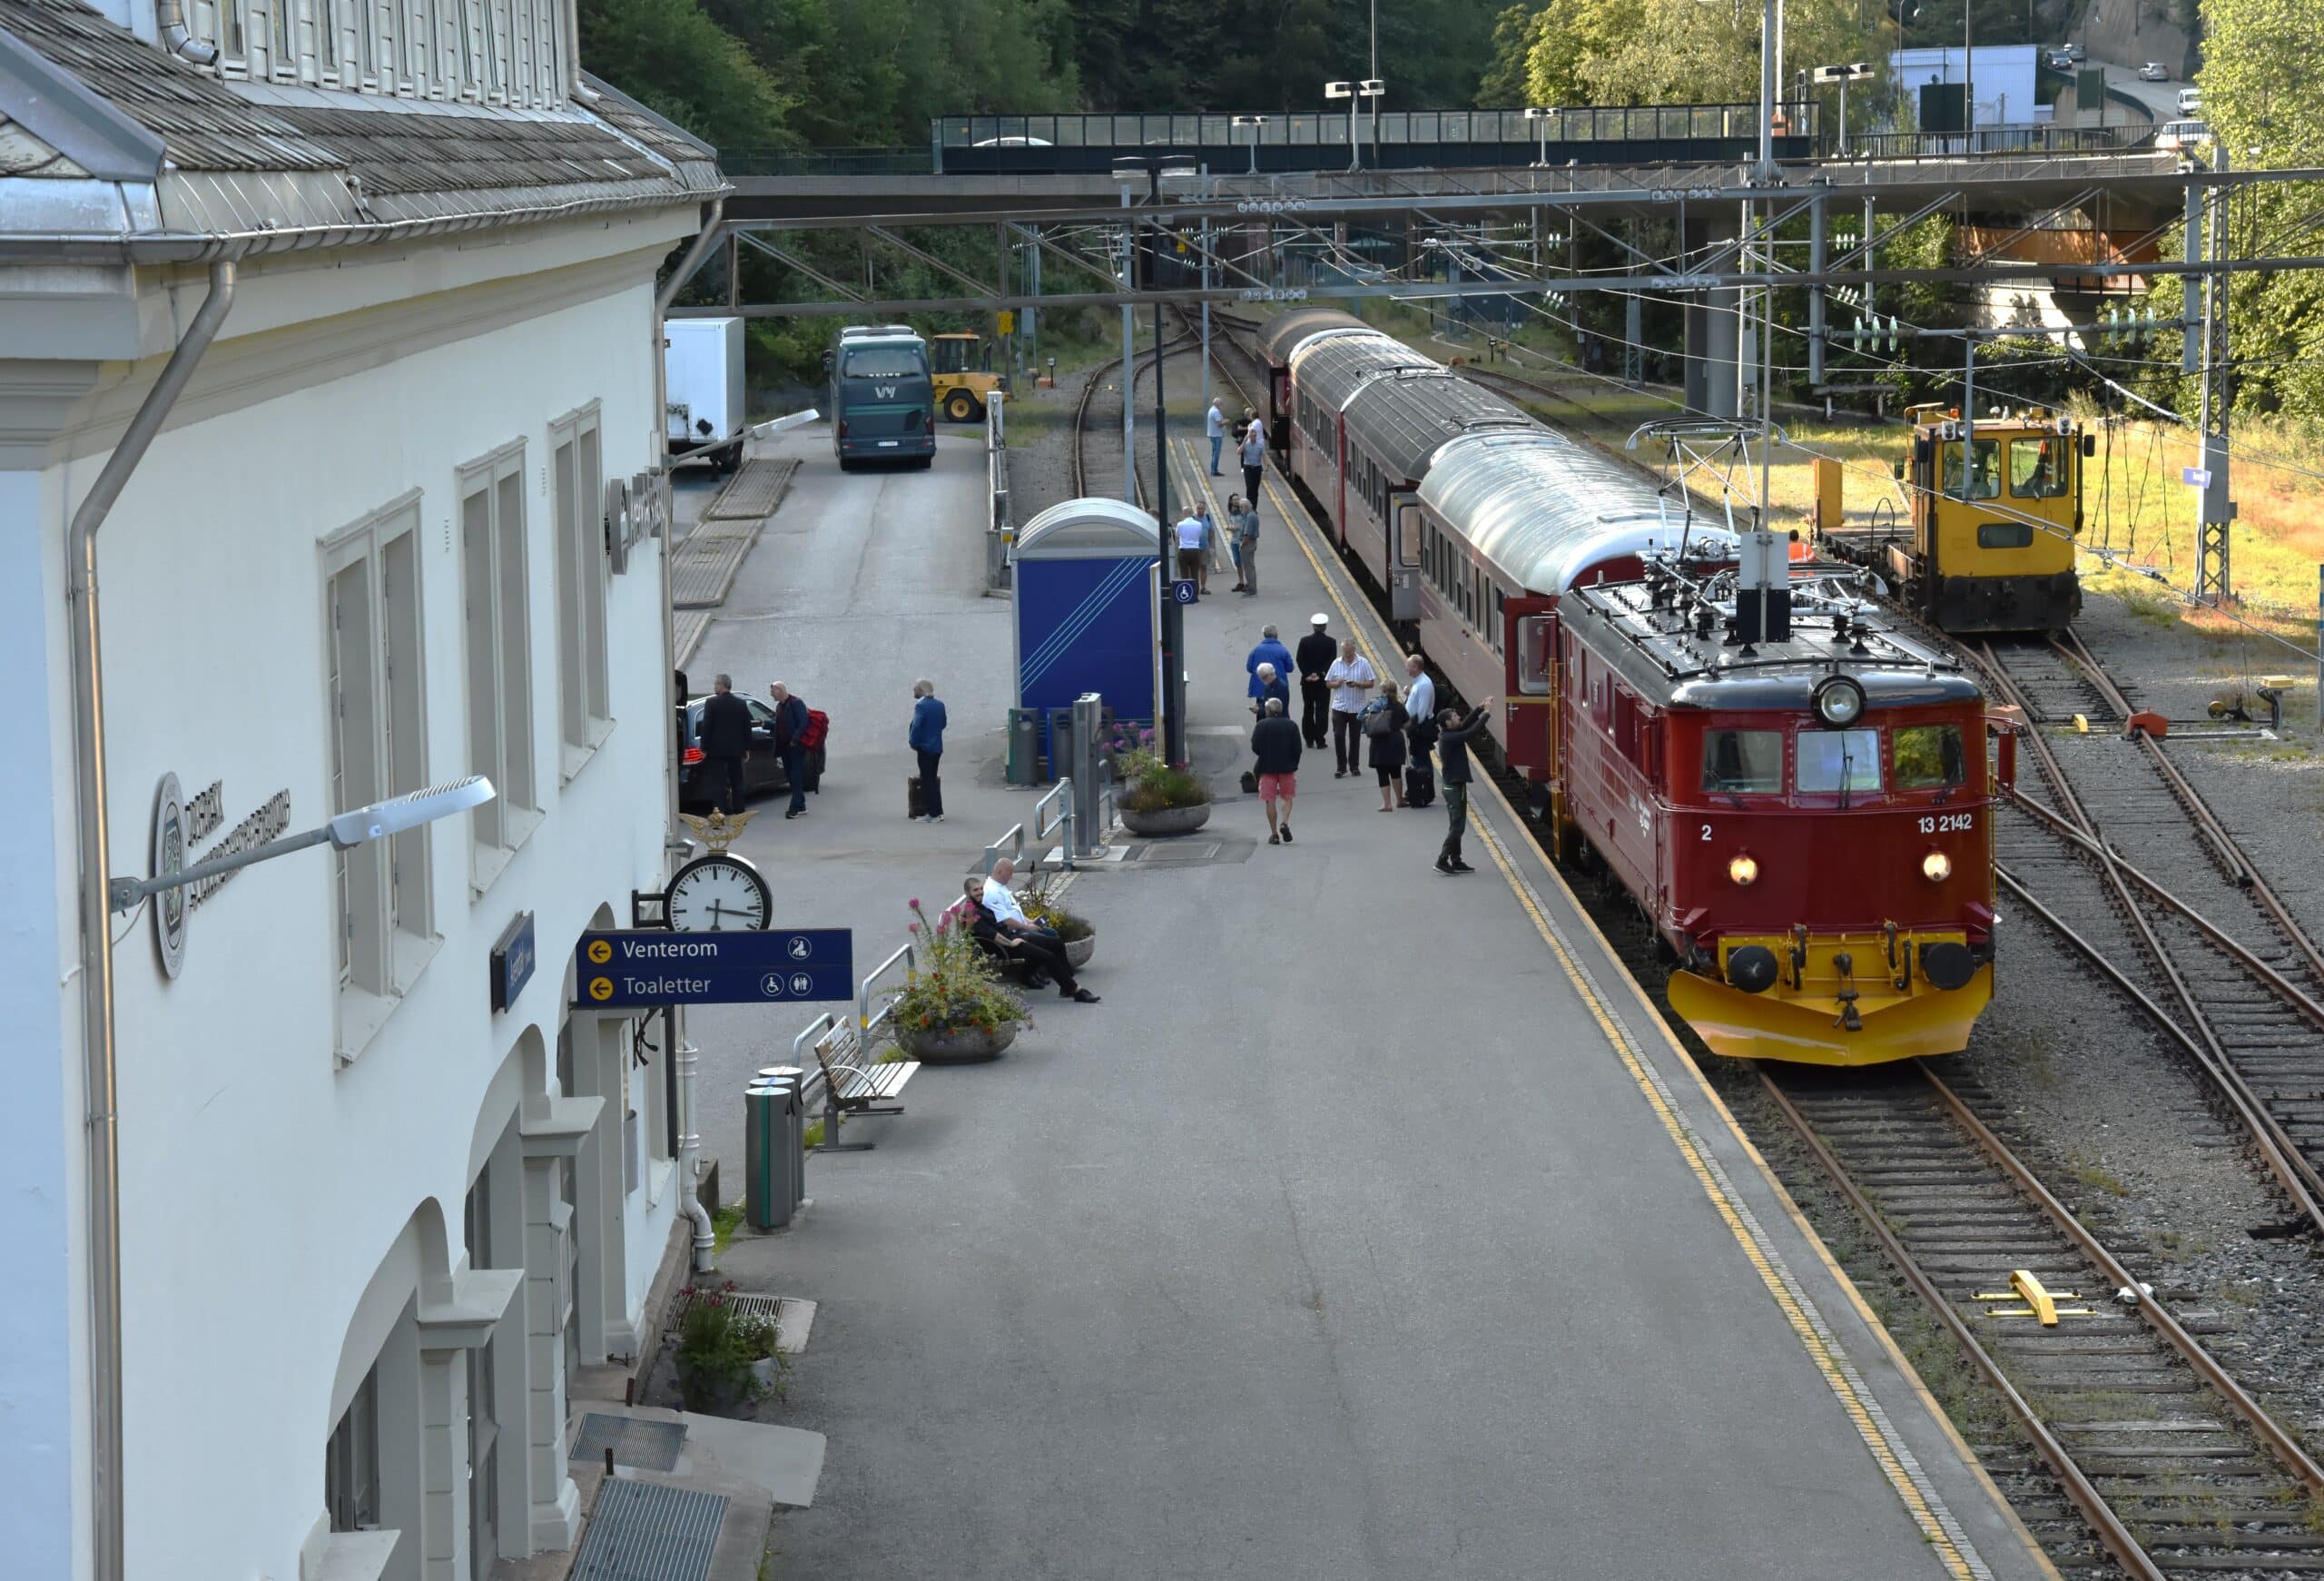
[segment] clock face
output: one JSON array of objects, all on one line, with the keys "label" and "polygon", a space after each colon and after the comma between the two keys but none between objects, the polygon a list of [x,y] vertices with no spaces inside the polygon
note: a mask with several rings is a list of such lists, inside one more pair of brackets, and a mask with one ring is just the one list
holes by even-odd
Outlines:
[{"label": "clock face", "polygon": [[681,868],[671,881],[665,901],[668,925],[676,931],[731,931],[764,930],[771,924],[772,894],[759,872],[744,859],[728,855],[714,855],[699,858]]}]

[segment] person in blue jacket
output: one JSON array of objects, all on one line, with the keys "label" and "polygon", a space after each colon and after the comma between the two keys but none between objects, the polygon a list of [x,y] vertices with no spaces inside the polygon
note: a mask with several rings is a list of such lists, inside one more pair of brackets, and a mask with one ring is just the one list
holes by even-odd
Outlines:
[{"label": "person in blue jacket", "polygon": [[1246,672],[1250,677],[1246,694],[1253,703],[1255,713],[1263,710],[1264,698],[1269,694],[1257,677],[1261,665],[1272,665],[1276,677],[1286,684],[1295,672],[1292,655],[1281,641],[1276,626],[1270,624],[1263,627],[1262,640],[1246,656]]},{"label": "person in blue jacket", "polygon": [[944,704],[935,697],[933,682],[922,677],[913,684],[914,705],[907,741],[916,756],[923,795],[923,813],[915,816],[934,824],[943,822],[940,771],[947,715]]}]

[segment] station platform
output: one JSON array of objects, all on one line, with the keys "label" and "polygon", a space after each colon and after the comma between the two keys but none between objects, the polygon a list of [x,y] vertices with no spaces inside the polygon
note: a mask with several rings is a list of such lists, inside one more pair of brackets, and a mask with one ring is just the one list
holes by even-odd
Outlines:
[{"label": "station platform", "polygon": [[[994,1064],[921,1072],[901,1117],[851,1124],[877,1151],[809,1159],[810,1208],[792,1230],[729,1245],[729,1276],[820,1304],[779,1419],[830,1438],[815,1506],[777,1516],[773,1576],[1505,1578],[2041,1578],[2053,1571],[1496,793],[1479,786],[1465,878],[1433,873],[1443,807],[1381,814],[1372,776],[1334,781],[1327,753],[1303,763],[1292,846],[1267,846],[1262,808],[1235,785],[1247,759],[1244,656],[1269,620],[1294,642],[1319,609],[1387,671],[1388,635],[1271,479],[1258,598],[1228,596],[1231,573],[1188,616],[1189,711],[1216,803],[1207,828],[1074,876],[1068,901],[1098,926],[1093,1007],[1034,997],[1035,1024]],[[932,474],[844,477],[807,440],[807,461],[694,667],[783,677],[834,718],[830,769],[809,817],[787,824],[773,804],[738,844],[774,882],[778,925],[855,925],[862,962],[904,940],[905,897],[950,897],[982,845],[1030,812],[1031,796],[999,783],[1009,646],[1006,605],[980,598],[981,455],[945,445]],[[740,1089],[750,1070],[786,1054],[800,1017],[728,1008],[689,1018],[707,1070],[711,1146],[739,1157]],[[928,674],[951,709],[944,825],[902,821],[910,682]]]}]

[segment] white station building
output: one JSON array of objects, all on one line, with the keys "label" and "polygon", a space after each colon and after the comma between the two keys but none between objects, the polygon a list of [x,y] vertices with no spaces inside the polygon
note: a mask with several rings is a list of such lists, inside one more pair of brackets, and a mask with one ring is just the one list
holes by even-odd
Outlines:
[{"label": "white station building", "polygon": [[[475,1581],[497,1561],[570,1546],[579,1523],[565,1437],[576,1369],[631,1353],[680,1208],[669,1055],[645,1023],[570,1015],[573,950],[584,929],[631,925],[631,894],[664,883],[672,735],[659,436],[657,272],[724,187],[710,150],[577,72],[573,0],[0,0],[0,1013],[12,1042],[0,1145],[0,1570],[15,1581]],[[385,840],[293,853],[120,914],[84,894],[321,825],[332,814],[479,773],[498,790],[492,803]]]}]

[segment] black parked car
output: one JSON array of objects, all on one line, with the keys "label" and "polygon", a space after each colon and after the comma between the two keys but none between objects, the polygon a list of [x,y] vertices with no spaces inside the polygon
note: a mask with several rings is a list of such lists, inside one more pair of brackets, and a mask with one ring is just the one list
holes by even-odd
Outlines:
[{"label": "black parked car", "polygon": [[[760,698],[745,697],[753,719],[753,747],[744,759],[744,797],[769,793],[787,793],[790,788],[782,760],[773,747],[773,708]],[[714,802],[698,733],[704,697],[695,697],[681,706],[677,736],[680,748],[680,802],[687,809],[708,808]],[[813,789],[824,768],[825,748],[819,746],[809,753],[809,787]]]}]

